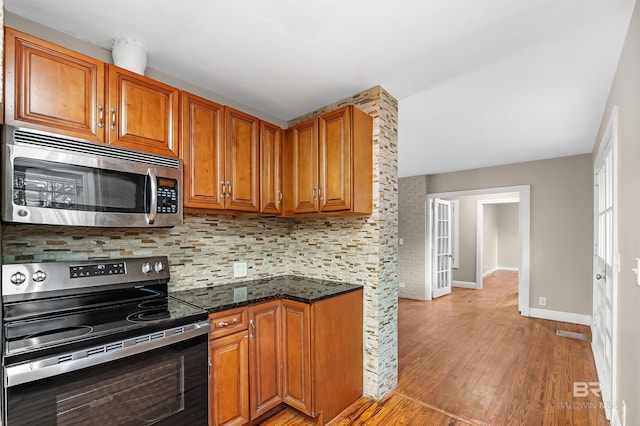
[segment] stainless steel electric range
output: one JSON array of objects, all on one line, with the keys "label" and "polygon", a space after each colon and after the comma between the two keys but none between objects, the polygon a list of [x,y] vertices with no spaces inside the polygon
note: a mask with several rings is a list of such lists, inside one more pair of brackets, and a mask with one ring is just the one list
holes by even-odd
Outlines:
[{"label": "stainless steel electric range", "polygon": [[23,425],[207,425],[208,335],[209,328],[206,311],[168,296],[169,269],[166,256],[98,261],[58,262],[2,265],[3,381],[3,416],[6,426]]}]

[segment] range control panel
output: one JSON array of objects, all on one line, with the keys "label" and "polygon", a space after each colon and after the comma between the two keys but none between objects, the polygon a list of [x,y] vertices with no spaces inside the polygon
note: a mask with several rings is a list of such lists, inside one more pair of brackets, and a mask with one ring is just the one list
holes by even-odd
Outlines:
[{"label": "range control panel", "polygon": [[72,266],[69,268],[70,272],[70,279],[107,275],[117,275],[126,273],[124,262],[119,262],[117,263],[106,263],[77,266]]}]

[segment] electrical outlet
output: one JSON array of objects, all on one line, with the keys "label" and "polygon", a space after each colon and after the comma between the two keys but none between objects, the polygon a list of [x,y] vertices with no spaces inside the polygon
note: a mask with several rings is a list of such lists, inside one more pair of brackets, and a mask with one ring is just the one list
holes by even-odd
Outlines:
[{"label": "electrical outlet", "polygon": [[626,426],[626,404],[624,400],[622,400],[621,405],[621,422],[622,426]]},{"label": "electrical outlet", "polygon": [[546,306],[546,297],[539,297],[539,305],[542,306]]},{"label": "electrical outlet", "polygon": [[248,276],[247,275],[247,263],[245,262],[235,262],[233,266],[234,270],[234,278],[239,278]]},{"label": "electrical outlet", "polygon": [[404,245],[404,240],[403,238],[399,238],[399,245],[402,245],[400,246]]},{"label": "electrical outlet", "polygon": [[405,283],[404,282],[400,282],[399,285],[400,288],[404,288],[405,287]]},{"label": "electrical outlet", "polygon": [[247,287],[241,287],[237,288],[234,288],[234,303],[243,302],[247,300]]}]

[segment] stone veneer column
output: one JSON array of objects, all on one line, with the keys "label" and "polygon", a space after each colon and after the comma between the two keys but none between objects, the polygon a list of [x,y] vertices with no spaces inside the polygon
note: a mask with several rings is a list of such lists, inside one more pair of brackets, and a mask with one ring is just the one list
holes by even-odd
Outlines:
[{"label": "stone veneer column", "polygon": [[352,104],[373,117],[373,159],[374,177],[373,211],[370,217],[337,217],[297,219],[292,227],[290,238],[290,273],[294,274],[363,284],[365,289],[364,320],[364,395],[379,400],[394,389],[397,383],[398,358],[397,353],[398,212],[397,143],[397,101],[382,88],[377,86],[290,121],[290,126],[310,118],[346,105]]}]

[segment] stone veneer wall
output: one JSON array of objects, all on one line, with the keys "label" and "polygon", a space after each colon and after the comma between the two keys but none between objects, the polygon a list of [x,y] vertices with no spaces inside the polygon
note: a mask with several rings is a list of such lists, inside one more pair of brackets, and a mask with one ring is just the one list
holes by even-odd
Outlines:
[{"label": "stone veneer wall", "polygon": [[282,275],[288,272],[289,253],[288,249],[289,221],[282,218],[246,216],[235,216],[224,214],[185,214],[185,225],[169,228],[94,228],[4,224],[2,228],[3,263],[17,263],[49,261],[97,259],[159,255],[168,255],[171,277],[171,290],[180,290],[208,286],[233,281],[233,262],[242,261],[248,264],[248,277],[242,280]]},{"label": "stone veneer wall", "polygon": [[398,187],[399,211],[399,238],[403,239],[403,245],[399,245],[399,258],[398,262],[399,276],[399,283],[403,283],[404,287],[399,288],[399,297],[421,300],[426,300],[426,229],[426,206],[428,183],[428,179],[426,175],[400,178]]},{"label": "stone veneer wall", "polygon": [[364,347],[364,395],[380,400],[396,386],[398,365],[397,347],[398,227],[397,135],[397,101],[382,88],[378,86],[290,121],[290,126],[310,118],[346,105],[352,104],[373,117],[373,155],[374,179],[373,214],[368,217],[348,217],[308,218],[295,220],[290,234],[290,272],[295,274],[364,284],[365,290],[364,322],[365,326]]}]

